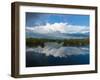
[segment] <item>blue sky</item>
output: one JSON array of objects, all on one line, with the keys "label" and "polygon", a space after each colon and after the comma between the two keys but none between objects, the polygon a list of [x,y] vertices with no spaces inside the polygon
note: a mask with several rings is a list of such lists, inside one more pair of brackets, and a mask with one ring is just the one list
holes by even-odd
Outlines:
[{"label": "blue sky", "polygon": [[51,23],[52,24],[56,22],[57,23],[64,22],[65,23],[66,22],[70,24],[75,25],[89,26],[89,15],[80,15],[66,14],[55,14],[41,13],[31,13],[27,12],[26,15],[26,26],[32,27],[30,26],[34,27],[34,25],[41,25],[47,23]]},{"label": "blue sky", "polygon": [[[45,37],[47,38],[51,37],[56,38],[54,37],[61,38],[77,38],[86,36],[87,38],[89,35],[89,20],[90,16],[88,15],[83,15],[67,14],[60,14],[44,13],[32,13],[26,12],[26,31],[28,36],[30,36],[30,35],[34,37],[36,37],[37,34],[37,37],[41,37],[41,35],[44,39]],[[81,34],[83,35],[78,35]]]}]

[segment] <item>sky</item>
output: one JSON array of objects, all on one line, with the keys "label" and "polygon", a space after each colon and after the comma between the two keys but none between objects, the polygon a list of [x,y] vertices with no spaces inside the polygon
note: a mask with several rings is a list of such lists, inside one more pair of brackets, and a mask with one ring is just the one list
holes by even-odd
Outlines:
[{"label": "sky", "polygon": [[[40,39],[40,36],[44,38],[48,38],[52,37],[53,39],[54,37],[61,38],[78,38],[84,36],[82,37],[86,37],[87,35],[88,33],[89,35],[89,17],[91,16],[87,15],[83,15],[67,14],[61,14],[45,13],[36,13],[26,12],[26,32],[27,36],[36,37],[37,35],[37,39],[39,37]],[[83,34],[79,36],[75,34]],[[83,35],[84,33],[85,35]]]},{"label": "sky", "polygon": [[57,23],[62,23],[60,22],[66,23],[66,22],[73,25],[89,26],[89,16],[87,15],[78,15],[66,14],[68,15],[64,14],[57,14],[43,13],[31,13],[27,12],[26,15],[26,26],[34,27],[32,26],[37,25],[41,25],[47,23],[51,23],[52,24],[56,22]]}]

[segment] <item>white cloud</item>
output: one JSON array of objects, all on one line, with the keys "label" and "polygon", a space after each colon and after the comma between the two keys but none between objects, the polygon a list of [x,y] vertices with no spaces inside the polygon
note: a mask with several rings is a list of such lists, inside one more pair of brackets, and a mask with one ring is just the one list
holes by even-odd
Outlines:
[{"label": "white cloud", "polygon": [[[50,43],[50,42],[46,44],[44,48],[40,47],[40,46],[36,48],[29,48],[25,51],[32,51],[36,52],[40,54],[45,54],[45,56],[50,56],[51,55],[55,57],[65,57],[73,55],[84,55],[89,53],[89,48],[83,47],[63,47],[61,42],[61,44],[59,44],[55,42]],[[34,54],[34,53],[33,52],[33,54]]]},{"label": "white cloud", "polygon": [[47,23],[46,25],[42,25],[31,27],[26,27],[26,31],[31,31],[32,32],[44,34],[51,33],[59,32],[62,33],[84,33],[89,32],[89,27],[87,26],[81,26],[75,25],[71,25],[67,23],[57,23],[51,24]]}]

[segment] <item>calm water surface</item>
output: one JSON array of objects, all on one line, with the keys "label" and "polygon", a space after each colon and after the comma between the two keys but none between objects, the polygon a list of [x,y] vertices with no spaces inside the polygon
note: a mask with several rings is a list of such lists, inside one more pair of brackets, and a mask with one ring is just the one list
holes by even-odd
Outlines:
[{"label": "calm water surface", "polygon": [[37,48],[31,47],[32,48],[28,47],[26,49],[26,67],[30,67],[43,66],[51,66],[66,65],[76,65],[89,64],[89,46],[73,47],[75,46],[64,46],[56,44],[53,45],[49,44],[49,45],[44,46],[46,47],[39,47],[41,46],[35,47]]}]

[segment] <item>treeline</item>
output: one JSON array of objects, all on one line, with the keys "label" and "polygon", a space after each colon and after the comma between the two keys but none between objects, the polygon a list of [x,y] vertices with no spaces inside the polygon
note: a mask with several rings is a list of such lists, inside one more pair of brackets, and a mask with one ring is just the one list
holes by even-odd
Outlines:
[{"label": "treeline", "polygon": [[57,40],[53,39],[46,39],[32,38],[26,38],[26,46],[30,47],[34,47],[39,46],[39,45],[43,47],[45,42],[53,42],[62,43],[63,41],[63,46],[84,46],[89,45],[89,38],[85,39],[65,39],[61,40],[55,39]]}]

